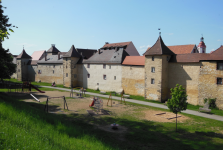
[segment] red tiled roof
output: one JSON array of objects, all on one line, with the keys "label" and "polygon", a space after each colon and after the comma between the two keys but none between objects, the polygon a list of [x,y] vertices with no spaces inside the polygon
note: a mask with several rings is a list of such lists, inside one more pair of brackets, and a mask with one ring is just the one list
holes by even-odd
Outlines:
[{"label": "red tiled roof", "polygon": [[123,62],[122,64],[125,65],[143,65],[144,67],[145,63],[145,56],[126,56],[126,57]]},{"label": "red tiled roof", "polygon": [[[196,45],[194,44],[191,44],[187,45],[181,45],[167,46],[170,50],[176,54],[187,54],[191,53],[194,48]],[[143,55],[148,51],[151,47],[148,47],[148,48],[144,54]]]},{"label": "red tiled roof", "polygon": [[45,51],[43,50],[41,51],[34,51],[32,55],[31,54],[32,60],[40,60],[41,56],[43,55]]},{"label": "red tiled roof", "polygon": [[102,48],[116,47],[121,47],[129,45],[131,42],[123,42],[119,43],[113,43],[105,44]]},{"label": "red tiled roof", "polygon": [[211,52],[211,54],[216,55],[223,55],[223,46],[222,45],[216,50]]}]

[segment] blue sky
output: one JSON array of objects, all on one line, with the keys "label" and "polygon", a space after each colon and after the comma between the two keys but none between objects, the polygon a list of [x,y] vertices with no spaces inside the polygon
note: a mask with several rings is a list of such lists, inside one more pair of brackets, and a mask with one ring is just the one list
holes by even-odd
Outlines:
[{"label": "blue sky", "polygon": [[198,45],[202,34],[207,48],[207,53],[220,47],[221,43],[223,46],[223,12],[222,10],[223,0],[160,0],[158,1],[142,0],[58,0],[2,0],[2,5],[8,8],[3,11],[9,18],[9,22],[19,27],[14,29],[14,31],[3,43],[4,48],[9,48],[11,53],[16,55],[20,54],[24,46],[27,53],[31,55],[33,51],[44,50],[48,50],[52,44],[56,44],[56,47],[62,52],[67,52],[73,43],[76,48],[100,49],[105,42],[114,43],[132,41],[140,54],[144,53],[147,47],[153,45],[156,41],[159,35],[158,28],[161,28],[161,34],[166,46],[175,45],[194,44]]}]

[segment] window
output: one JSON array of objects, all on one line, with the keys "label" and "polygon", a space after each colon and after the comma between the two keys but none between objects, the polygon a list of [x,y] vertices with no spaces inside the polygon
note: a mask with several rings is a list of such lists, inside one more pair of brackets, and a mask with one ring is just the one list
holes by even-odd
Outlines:
[{"label": "window", "polygon": [[87,77],[90,78],[90,74],[87,74]]},{"label": "window", "polygon": [[116,76],[114,76],[114,80],[116,80]]},{"label": "window", "polygon": [[217,70],[223,70],[223,62],[217,62]]},{"label": "window", "polygon": [[151,67],[151,72],[155,73],[155,67]]},{"label": "window", "polygon": [[53,69],[53,73],[54,75],[54,71]]},{"label": "window", "polygon": [[67,64],[66,67],[67,69]]},{"label": "window", "polygon": [[20,72],[20,69],[18,69],[18,72]]},{"label": "window", "polygon": [[106,69],[106,64],[103,64],[103,69]]},{"label": "window", "polygon": [[155,79],[151,79],[151,84],[155,84]]},{"label": "window", "polygon": [[67,57],[66,60],[67,62]]},{"label": "window", "polygon": [[217,84],[223,85],[222,84],[222,78],[217,78]]},{"label": "window", "polygon": [[77,74],[74,74],[74,78],[77,78]]},{"label": "window", "polygon": [[68,73],[66,73],[66,77],[68,77]]},{"label": "window", "polygon": [[99,83],[96,84],[99,85]]},{"label": "window", "polygon": [[106,80],[106,75],[103,75],[103,79]]},{"label": "window", "polygon": [[154,56],[152,56],[152,61],[154,61]]},{"label": "window", "polygon": [[52,67],[55,68],[55,65]]},{"label": "window", "polygon": [[74,68],[76,68],[76,65],[74,65]]},{"label": "window", "polygon": [[109,65],[109,69],[111,69],[111,65]]},{"label": "window", "polygon": [[42,73],[41,70],[38,70],[38,74],[41,74]]},{"label": "window", "polygon": [[87,68],[90,68],[90,64],[87,64]]}]

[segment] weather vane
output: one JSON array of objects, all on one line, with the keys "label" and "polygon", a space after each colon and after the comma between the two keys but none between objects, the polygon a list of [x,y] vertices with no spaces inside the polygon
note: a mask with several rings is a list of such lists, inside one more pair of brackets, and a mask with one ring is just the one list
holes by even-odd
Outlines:
[{"label": "weather vane", "polygon": [[[161,36],[161,32],[159,32],[159,36]],[[161,30],[161,28],[158,28],[158,30]]]}]

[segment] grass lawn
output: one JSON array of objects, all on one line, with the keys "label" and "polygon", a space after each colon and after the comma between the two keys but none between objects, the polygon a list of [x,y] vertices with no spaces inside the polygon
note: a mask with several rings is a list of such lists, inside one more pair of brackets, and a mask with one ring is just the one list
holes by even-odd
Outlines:
[{"label": "grass lawn", "polygon": [[[160,104],[165,104],[158,101],[150,100],[146,99],[142,96],[132,95],[130,95],[130,99],[133,99],[142,101],[155,103]],[[213,114],[223,116],[223,111],[218,109],[219,108],[211,108],[211,114]],[[203,106],[188,104],[187,109],[197,111],[199,111],[199,107],[203,107]],[[46,86],[51,86],[51,83],[46,83],[40,82],[42,83],[32,82],[33,85]],[[100,92],[99,90],[87,89],[85,90],[88,92],[97,93],[101,93]],[[5,81],[9,81],[18,83],[22,83],[21,81],[17,81],[17,79],[5,79]],[[43,91],[53,91],[53,89],[51,90],[48,88],[39,88]],[[70,89],[70,88],[65,87],[62,85],[56,85],[56,87],[58,87]],[[110,92],[106,92],[105,95],[110,95]],[[116,95],[117,97],[121,97],[121,95],[117,94]],[[78,88],[74,88],[74,90],[79,90]]]},{"label": "grass lawn", "polygon": [[[24,102],[19,99],[12,98],[7,97],[4,93],[0,93],[0,149],[50,149],[54,150],[55,149],[95,149],[99,150],[110,149],[124,149],[141,150],[145,149],[166,150],[180,150],[200,149],[209,150],[222,149],[223,143],[223,129],[222,122],[195,116],[186,114],[184,115],[192,119],[182,123],[178,123],[178,132],[175,132],[175,122],[166,122],[166,123],[143,120],[138,119],[142,110],[150,109],[157,110],[164,110],[148,106],[136,105],[128,103],[127,107],[133,107],[136,115],[125,114],[120,116],[114,116],[94,118],[76,114],[71,115],[57,114],[47,114],[41,109],[36,108],[44,106],[44,103],[32,103]],[[126,133],[122,134],[108,132],[98,129],[96,125],[107,125],[115,122],[123,126],[124,126],[128,129]]]}]

